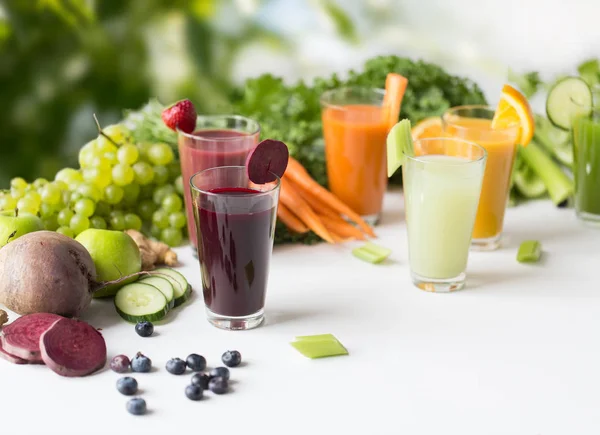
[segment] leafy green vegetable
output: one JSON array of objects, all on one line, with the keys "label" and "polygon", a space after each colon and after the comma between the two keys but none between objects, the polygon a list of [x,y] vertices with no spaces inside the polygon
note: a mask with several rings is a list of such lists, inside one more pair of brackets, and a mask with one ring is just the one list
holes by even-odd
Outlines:
[{"label": "leafy green vegetable", "polygon": [[129,110],[125,111],[125,116],[124,123],[132,132],[133,137],[136,143],[148,143],[163,142],[168,144],[177,150],[177,134],[172,130],[165,126],[161,117],[161,113],[164,107],[158,100],[152,99],[139,110]]},{"label": "leafy green vegetable", "polygon": [[591,86],[596,85],[600,83],[600,61],[597,59],[589,59],[582,63],[578,67],[578,71],[581,77]]},{"label": "leafy green vegetable", "polygon": [[534,71],[521,74],[517,73],[509,68],[508,75],[508,80],[516,85],[527,98],[533,97],[540,89],[543,82],[540,77],[539,73]]}]

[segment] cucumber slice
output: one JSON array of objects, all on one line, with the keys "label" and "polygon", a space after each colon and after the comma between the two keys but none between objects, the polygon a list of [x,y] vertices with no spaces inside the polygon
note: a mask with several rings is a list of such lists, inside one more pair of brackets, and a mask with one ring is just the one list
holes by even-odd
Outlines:
[{"label": "cucumber slice", "polygon": [[411,155],[414,154],[411,130],[411,123],[407,118],[395,124],[388,134],[386,139],[387,151],[387,174],[390,178],[395,172],[404,162],[405,154]]},{"label": "cucumber slice", "polygon": [[173,269],[169,268],[159,268],[153,272],[160,273],[166,275],[165,278],[171,279],[175,284],[173,285],[174,289],[174,295],[175,299],[174,306],[176,307],[180,305],[186,301],[189,297],[192,290],[191,286],[185,278],[181,273]]},{"label": "cucumber slice", "polygon": [[144,278],[138,281],[138,282],[152,285],[162,292],[167,300],[169,310],[174,307],[174,303],[175,299],[174,294],[174,286],[168,278],[159,276],[149,276],[151,277]]},{"label": "cucumber slice", "polygon": [[162,292],[152,285],[136,282],[122,287],[117,293],[114,300],[115,307],[120,316],[129,322],[136,323],[142,321],[156,321],[162,319],[168,311],[168,302]]},{"label": "cucumber slice", "polygon": [[593,100],[592,92],[588,84],[582,79],[578,77],[566,77],[555,83],[549,91],[546,103],[546,110],[548,118],[555,126],[564,130],[568,130],[571,128],[572,120],[575,115],[588,115],[591,113]]}]

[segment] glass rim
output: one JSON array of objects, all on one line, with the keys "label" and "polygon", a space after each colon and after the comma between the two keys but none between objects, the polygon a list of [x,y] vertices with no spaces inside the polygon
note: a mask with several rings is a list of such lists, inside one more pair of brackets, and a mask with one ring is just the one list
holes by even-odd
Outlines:
[{"label": "glass rim", "polygon": [[334,108],[338,110],[346,111],[348,109],[341,105],[332,103],[325,100],[336,92],[358,90],[365,91],[369,91],[379,96],[383,99],[385,95],[385,89],[381,88],[365,86],[343,86],[330,89],[323,92],[319,98],[320,104],[329,108]]},{"label": "glass rim", "polygon": [[[246,166],[218,166],[216,167],[206,168],[195,173],[190,177],[189,184],[191,189],[204,195],[211,197],[216,197],[218,196],[223,197],[228,196],[243,197],[247,195],[232,195],[225,193],[215,193],[198,187],[194,185],[194,179],[195,177],[205,173],[220,170],[229,170],[234,169],[246,171]],[[247,197],[252,197],[268,195],[277,190],[281,184],[281,178],[277,174],[270,172],[275,178],[271,183],[275,183],[273,187],[264,191],[256,191],[256,193],[248,194]]]},{"label": "glass rim", "polygon": [[[439,141],[446,141],[459,142],[480,150],[483,152],[481,157],[472,160],[464,161],[460,161],[452,163],[444,163],[445,165],[452,166],[457,166],[471,164],[479,162],[486,159],[488,155],[487,150],[483,147],[475,142],[453,137],[434,137],[430,138],[419,139],[414,142],[417,143]],[[422,159],[423,155],[419,156],[410,155],[403,151],[403,155],[410,160],[426,164],[433,164],[436,162],[429,161]]]},{"label": "glass rim", "polygon": [[[254,123],[256,127],[253,131],[241,136],[218,138],[219,141],[238,141],[247,136],[253,136],[260,133],[261,130],[260,123],[254,119],[242,115],[232,114],[226,114],[224,115],[197,115],[197,119],[213,120],[224,119],[232,119],[246,121],[250,123]],[[218,139],[216,139],[213,137],[209,138],[193,133],[195,132],[189,133],[180,130],[177,126],[176,131],[178,134],[194,140],[203,141],[209,141],[213,142]]]},{"label": "glass rim", "polygon": [[[475,104],[473,105],[468,105],[454,106],[448,109],[443,113],[442,117],[442,122],[447,124],[458,130],[462,130],[462,131],[475,129],[474,127],[470,127],[459,125],[452,121],[448,119],[451,115],[460,110],[479,110],[488,111],[494,114],[496,109],[494,106],[482,104]],[[516,123],[509,126],[502,128],[498,128],[492,130],[495,132],[506,132],[520,129],[520,123]],[[456,115],[459,118],[465,118],[464,116]]]}]

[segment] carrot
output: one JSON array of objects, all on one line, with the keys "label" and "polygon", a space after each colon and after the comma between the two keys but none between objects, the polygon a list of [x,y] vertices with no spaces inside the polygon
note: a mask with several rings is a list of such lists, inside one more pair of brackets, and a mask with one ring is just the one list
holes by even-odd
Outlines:
[{"label": "carrot", "polygon": [[294,212],[299,219],[306,224],[309,228],[323,239],[330,243],[335,243],[329,232],[315,212],[298,193],[293,185],[284,177],[281,179],[280,200],[284,205]]},{"label": "carrot", "polygon": [[303,166],[296,160],[290,156],[285,176],[294,182],[298,189],[302,189],[305,193],[321,203],[333,209],[339,213],[346,216],[358,225],[367,234],[375,238],[376,236],[371,226],[367,223],[356,213],[329,191],[321,186],[311,177]]},{"label": "carrot", "polygon": [[318,215],[323,216],[327,216],[333,218],[337,218],[343,220],[340,213],[331,208],[317,198],[316,198],[301,188],[300,188],[291,180],[288,181],[295,186],[297,191]]},{"label": "carrot", "polygon": [[383,103],[383,107],[389,107],[389,124],[390,128],[398,122],[401,108],[401,104],[407,87],[408,81],[406,78],[396,73],[388,73],[386,77],[385,88],[385,93]]},{"label": "carrot", "polygon": [[285,224],[287,228],[294,232],[299,233],[305,233],[309,231],[309,228],[293,213],[284,205],[280,203],[278,207],[277,217]]},{"label": "carrot", "polygon": [[338,218],[334,218],[327,216],[320,216],[325,226],[330,232],[330,233],[334,233],[340,236],[360,240],[365,240],[365,235],[358,228],[347,222],[340,217]]}]

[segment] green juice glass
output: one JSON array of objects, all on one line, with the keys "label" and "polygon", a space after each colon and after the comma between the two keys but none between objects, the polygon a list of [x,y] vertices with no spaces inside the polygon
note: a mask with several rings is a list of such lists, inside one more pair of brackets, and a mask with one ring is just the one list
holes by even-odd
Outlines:
[{"label": "green juice glass", "polygon": [[410,270],[413,283],[422,290],[434,292],[450,292],[464,287],[466,277],[465,273],[476,214],[480,196],[487,155],[487,151],[482,147],[472,142],[454,138],[433,138],[414,141],[414,155],[406,155],[402,168],[408,241]]},{"label": "green juice glass", "polygon": [[[575,182],[575,209],[578,218],[585,223],[600,227],[600,106],[597,105],[593,107],[582,108],[582,114],[575,115],[572,121],[572,134],[574,165],[573,169]],[[600,95],[600,90],[595,90],[595,101]]]}]

